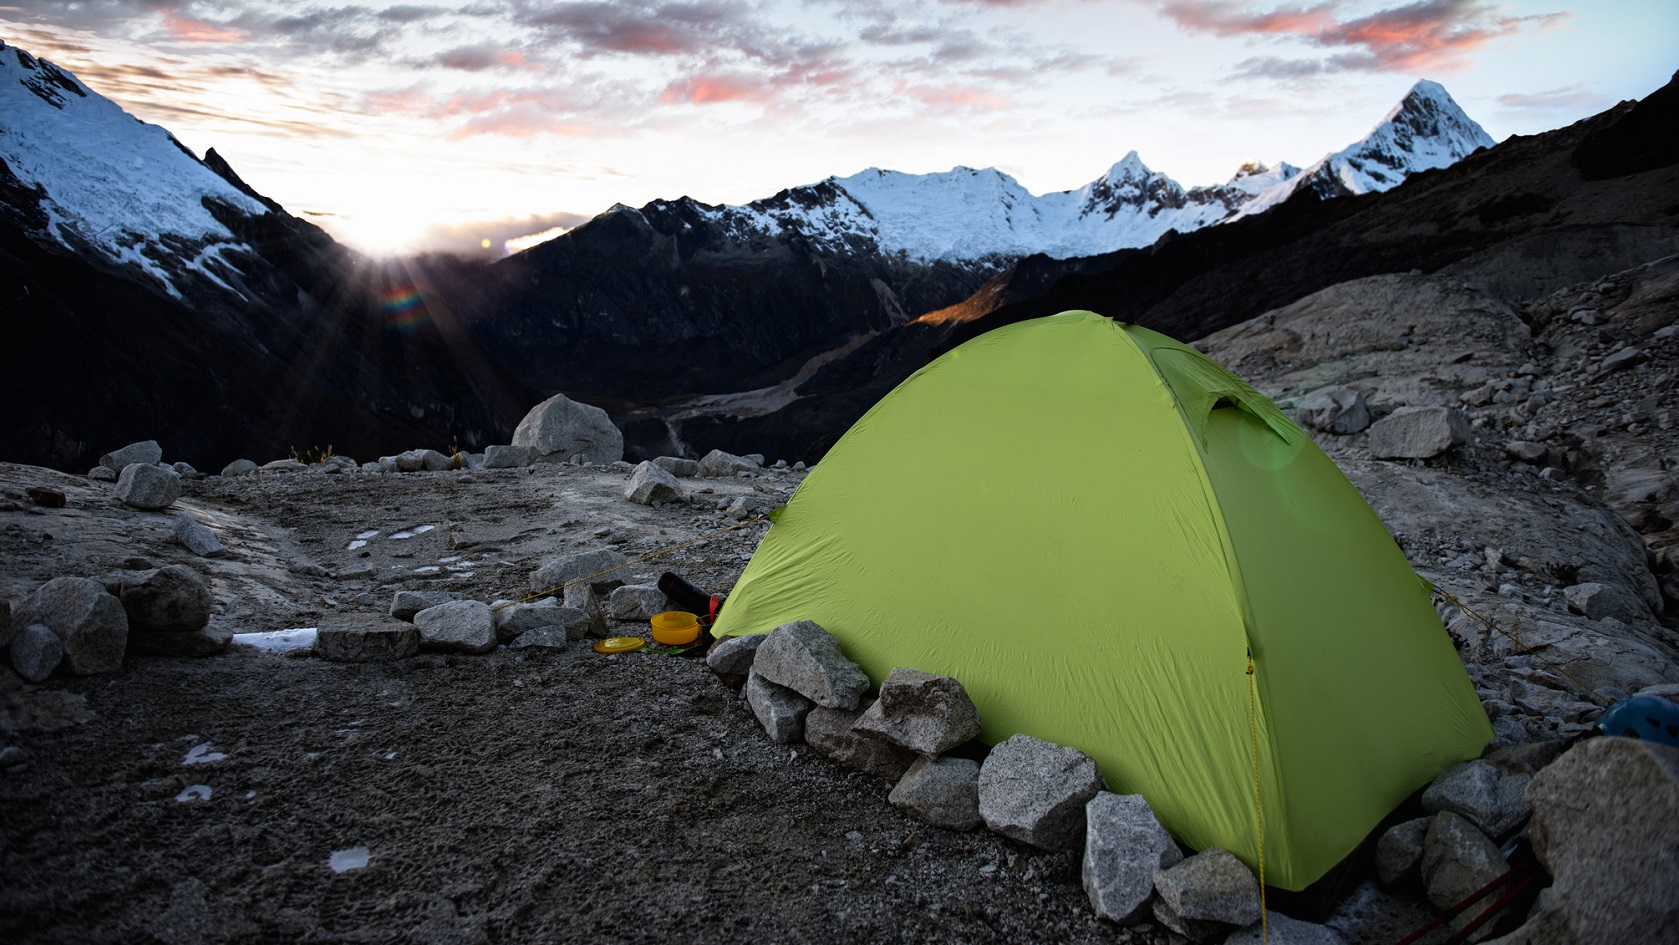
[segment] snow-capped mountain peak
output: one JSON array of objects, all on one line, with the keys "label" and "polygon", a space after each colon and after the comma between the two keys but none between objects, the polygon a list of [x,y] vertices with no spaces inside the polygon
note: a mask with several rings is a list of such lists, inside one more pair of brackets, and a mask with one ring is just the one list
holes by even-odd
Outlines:
[{"label": "snow-capped mountain peak", "polygon": [[692,203],[693,210],[742,239],[795,235],[828,252],[869,252],[962,263],[998,262],[1035,253],[1065,258],[1151,245],[1169,231],[1187,232],[1259,212],[1281,203],[1304,186],[1320,197],[1389,189],[1417,170],[1443,167],[1492,141],[1438,83],[1422,79],[1365,138],[1303,170],[1287,162],[1242,164],[1227,183],[1186,189],[1170,177],[1150,168],[1133,149],[1095,180],[1075,189],[1034,196],[1012,177],[996,169],[959,166],[944,172],[913,174],[872,167],[849,176],[829,178],[741,206],[710,207]]},{"label": "snow-capped mountain peak", "polygon": [[1136,150],[1130,150],[1121,160],[1110,167],[1103,179],[1111,183],[1147,180],[1153,173],[1142,160]]},{"label": "snow-capped mountain peak", "polygon": [[1342,150],[1325,156],[1297,177],[1278,184],[1257,195],[1237,216],[1246,216],[1266,210],[1305,188],[1322,199],[1391,189],[1415,172],[1446,167],[1478,149],[1496,144],[1480,125],[1468,116],[1440,83],[1424,79],[1417,81],[1402,100],[1364,138]]},{"label": "snow-capped mountain peak", "polygon": [[138,269],[156,279],[167,292],[180,297],[180,278],[206,279],[234,292],[223,251],[244,245],[205,206],[207,199],[251,216],[267,214],[268,208],[209,169],[162,127],[141,122],[52,63],[0,41],[0,187],[15,198],[0,203],[0,210],[29,232],[78,251],[91,251],[117,267]]}]

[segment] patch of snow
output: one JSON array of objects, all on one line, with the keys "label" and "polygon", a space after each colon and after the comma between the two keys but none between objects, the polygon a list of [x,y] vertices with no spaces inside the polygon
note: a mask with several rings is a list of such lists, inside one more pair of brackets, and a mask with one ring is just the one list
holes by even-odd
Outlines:
[{"label": "patch of snow", "polygon": [[207,264],[229,246],[244,245],[203,206],[207,197],[254,217],[268,214],[268,208],[223,179],[192,155],[165,128],[142,122],[51,63],[0,42],[0,157],[25,186],[45,191],[40,206],[47,219],[46,234],[73,248],[81,242],[119,264],[135,267],[158,279],[168,293],[181,297],[175,281],[181,270],[190,268],[231,289]]},{"label": "patch of snow", "polygon": [[414,568],[413,573],[420,575],[428,575],[440,573],[443,568],[428,565]]},{"label": "patch of snow", "polygon": [[309,627],[271,631],[234,634],[230,641],[232,645],[242,646],[264,652],[285,652],[312,648],[316,642],[317,628]]},{"label": "patch of snow", "polygon": [[368,542],[361,539],[356,539],[349,542],[346,547],[346,550],[356,550],[366,546]]},{"label": "patch of snow", "polygon": [[209,800],[213,793],[211,788],[206,785],[188,785],[175,797],[175,801],[183,803],[196,800],[203,801]]},{"label": "patch of snow", "polygon": [[226,759],[226,754],[215,750],[210,742],[203,742],[192,747],[184,758],[182,764],[185,765],[206,764]]},{"label": "patch of snow", "polygon": [[365,845],[332,852],[329,859],[329,865],[334,872],[338,873],[365,868],[369,861],[369,850]]},{"label": "patch of snow", "polygon": [[380,535],[380,530],[376,529],[371,529],[359,533],[354,537],[358,540],[366,541]]}]

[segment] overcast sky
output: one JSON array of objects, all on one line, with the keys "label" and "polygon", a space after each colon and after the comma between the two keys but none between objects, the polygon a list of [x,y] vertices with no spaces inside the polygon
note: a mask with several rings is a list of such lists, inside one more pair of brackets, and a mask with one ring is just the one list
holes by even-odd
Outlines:
[{"label": "overcast sky", "polygon": [[998,166],[1035,193],[1079,187],[1134,149],[1150,167],[1189,185],[1222,182],[1245,160],[1306,164],[1363,136],[1419,77],[1437,79],[1496,139],[1555,128],[1660,87],[1679,65],[1679,4],[1673,0],[1341,2],[1272,3],[1241,0],[697,0],[690,2],[307,3],[284,0],[106,0],[0,3],[0,38],[54,61],[143,119],[165,126],[198,154],[213,146],[257,189],[357,247],[375,253],[480,245],[583,220],[612,206],[687,195],[709,203],[742,203],[786,188],[875,166],[913,172]]}]

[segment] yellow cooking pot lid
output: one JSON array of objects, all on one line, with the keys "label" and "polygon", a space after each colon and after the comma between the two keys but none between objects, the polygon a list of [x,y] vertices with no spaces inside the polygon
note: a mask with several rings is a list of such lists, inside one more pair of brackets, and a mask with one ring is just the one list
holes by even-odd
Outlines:
[{"label": "yellow cooking pot lid", "polygon": [[630,652],[646,646],[647,641],[639,637],[621,636],[603,639],[594,643],[593,648],[595,652],[608,654]]}]

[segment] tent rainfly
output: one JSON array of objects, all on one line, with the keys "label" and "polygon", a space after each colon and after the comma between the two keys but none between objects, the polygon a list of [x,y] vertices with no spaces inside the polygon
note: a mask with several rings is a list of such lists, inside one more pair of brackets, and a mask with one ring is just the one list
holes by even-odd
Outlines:
[{"label": "tent rainfly", "polygon": [[1273,403],[1212,359],[1163,335],[1087,312],[1069,312],[998,328],[943,355],[884,396],[824,457],[782,510],[735,587],[715,629],[719,636],[765,633],[786,622],[811,618],[826,628],[877,683],[895,666],[959,678],[982,714],[984,740],[993,744],[1019,732],[1079,748],[1097,760],[1112,791],[1144,795],[1165,827],[1194,850],[1220,845],[1257,869],[1261,818],[1267,884],[1295,891],[1311,884],[1351,852],[1392,809],[1447,766],[1476,757],[1492,733],[1477,696],[1418,578],[1375,514],[1331,460]]}]

